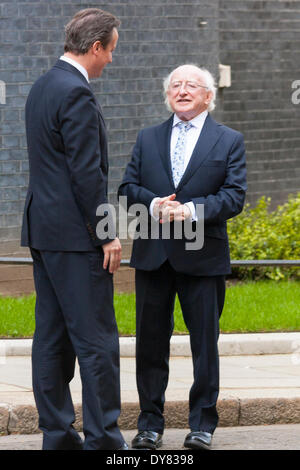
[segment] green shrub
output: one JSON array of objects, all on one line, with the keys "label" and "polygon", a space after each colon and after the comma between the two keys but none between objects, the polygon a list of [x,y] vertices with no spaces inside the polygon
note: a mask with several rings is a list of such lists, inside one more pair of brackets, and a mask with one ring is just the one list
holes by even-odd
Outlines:
[{"label": "green shrub", "polygon": [[[247,203],[242,213],[236,217],[228,221],[228,231],[231,255],[231,259],[242,260],[284,259],[289,260],[300,259],[300,192],[296,195],[290,195],[286,203],[277,207],[274,211],[270,211],[270,206],[271,198],[261,197],[254,208]],[[300,268],[292,268],[272,267],[264,268],[251,267],[247,268],[233,268],[233,276],[244,279],[261,279],[266,277],[275,280],[295,278],[294,279],[300,278]]]}]

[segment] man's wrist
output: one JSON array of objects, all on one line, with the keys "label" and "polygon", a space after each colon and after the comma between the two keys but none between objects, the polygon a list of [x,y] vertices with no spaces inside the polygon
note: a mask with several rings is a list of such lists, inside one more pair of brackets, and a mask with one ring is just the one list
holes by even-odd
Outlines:
[{"label": "man's wrist", "polygon": [[159,215],[154,213],[154,209],[155,203],[161,198],[157,197],[152,200],[149,208],[149,212],[152,217],[156,220],[159,220]]},{"label": "man's wrist", "polygon": [[195,207],[193,202],[191,201],[184,204],[184,205],[188,207],[189,210],[191,215],[190,215],[189,219],[192,221],[196,221],[198,220],[197,217]]}]

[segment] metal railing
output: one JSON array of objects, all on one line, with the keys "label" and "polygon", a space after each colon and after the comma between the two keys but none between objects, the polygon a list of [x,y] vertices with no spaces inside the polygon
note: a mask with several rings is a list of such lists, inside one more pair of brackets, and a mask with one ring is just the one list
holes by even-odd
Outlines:
[{"label": "metal railing", "polygon": [[[268,267],[272,266],[291,267],[300,267],[300,260],[231,260],[231,267]],[[13,265],[31,265],[33,262],[32,258],[4,257],[0,257],[0,264]],[[121,266],[129,266],[130,261],[129,259],[125,259],[121,261]]]}]

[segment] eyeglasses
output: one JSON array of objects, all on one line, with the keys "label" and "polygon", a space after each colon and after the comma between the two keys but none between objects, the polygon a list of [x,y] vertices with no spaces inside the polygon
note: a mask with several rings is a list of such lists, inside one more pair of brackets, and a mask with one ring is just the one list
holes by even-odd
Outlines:
[{"label": "eyeglasses", "polygon": [[184,82],[176,81],[177,82],[172,82],[170,85],[170,89],[173,91],[177,91],[181,89],[182,85],[184,85],[184,88],[189,92],[191,92],[195,91],[200,88],[204,88],[204,89],[208,90],[208,87],[198,84],[197,82],[189,81]]}]

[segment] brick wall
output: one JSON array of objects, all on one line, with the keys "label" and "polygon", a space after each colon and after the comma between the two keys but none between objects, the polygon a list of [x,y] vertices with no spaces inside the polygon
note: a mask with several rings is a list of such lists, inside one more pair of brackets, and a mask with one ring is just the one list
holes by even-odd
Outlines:
[{"label": "brick wall", "polygon": [[300,79],[300,1],[290,1],[220,0],[220,20],[219,24],[220,38],[220,63],[232,65],[232,87],[224,90],[220,97],[222,113],[222,119],[226,124],[243,132],[246,140],[248,176],[248,201],[253,203],[263,194],[272,197],[273,206],[283,202],[289,194],[300,190],[300,135],[299,131],[300,105],[296,105],[291,102],[292,82]]},{"label": "brick wall", "polygon": [[[28,180],[28,169],[24,131],[24,106],[28,92],[33,82],[52,65],[63,52],[63,27],[77,10],[95,6],[108,10],[121,18],[120,39],[113,63],[104,72],[101,80],[92,81],[92,86],[103,108],[109,132],[110,150],[110,201],[116,203],[116,192],[139,128],[165,118],[167,113],[162,103],[161,84],[162,78],[174,67],[186,61],[206,64],[215,71],[218,63],[218,1],[205,2],[198,0],[190,2],[171,0],[133,1],[120,0],[107,2],[68,1],[54,2],[50,0],[38,1],[0,2],[0,79],[6,83],[6,105],[0,105],[0,240],[18,240],[23,206]],[[198,25],[202,18],[210,23],[204,28]]]},{"label": "brick wall", "polygon": [[[0,253],[22,253],[19,248],[21,218],[28,180],[28,170],[24,124],[24,107],[27,95],[32,84],[38,77],[52,66],[63,52],[64,26],[78,9],[89,7],[99,7],[114,13],[121,19],[120,38],[113,62],[104,70],[101,80],[92,80],[92,86],[104,112],[108,130],[110,163],[109,196],[111,202],[116,204],[116,193],[139,129],[167,118],[168,114],[163,103],[162,90],[162,79],[176,66],[186,62],[195,62],[209,67],[213,72],[217,72],[219,42],[218,37],[218,0],[193,0],[188,2],[183,0],[135,0],[112,0],[108,2],[89,2],[84,0],[55,2],[50,0],[0,2],[0,79],[6,82],[6,105],[0,105]],[[123,270],[115,283],[124,287],[132,286],[132,275]],[[130,247],[125,248],[124,257],[129,257]],[[203,20],[208,25],[200,25]]]}]

